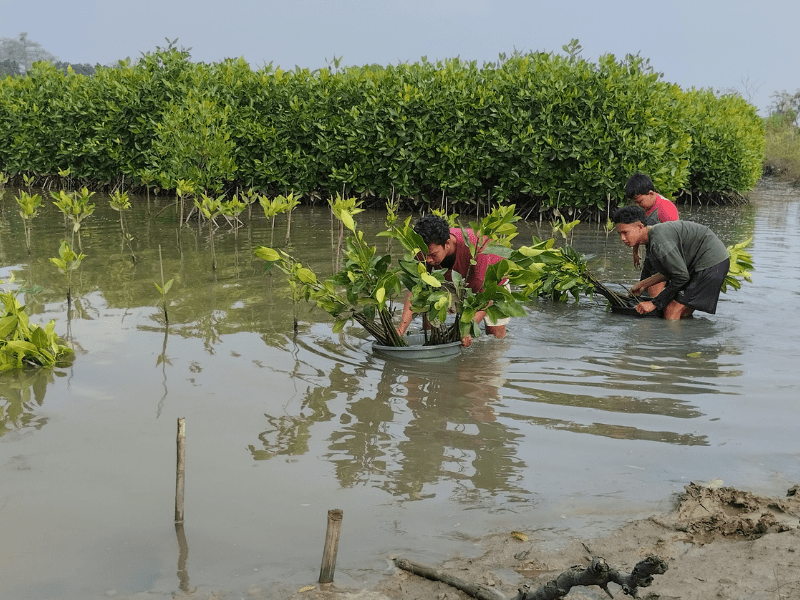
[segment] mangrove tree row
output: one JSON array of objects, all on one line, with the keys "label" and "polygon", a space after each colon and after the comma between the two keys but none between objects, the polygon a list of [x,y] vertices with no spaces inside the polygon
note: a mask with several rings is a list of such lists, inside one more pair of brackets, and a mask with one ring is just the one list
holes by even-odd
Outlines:
[{"label": "mangrove tree row", "polygon": [[575,39],[562,54],[534,52],[482,65],[457,59],[409,64],[285,71],[268,65],[254,71],[244,59],[230,59],[214,64],[192,63],[188,53],[171,47],[146,54],[135,64],[123,61],[115,68],[99,67],[93,76],[61,71],[47,62],[34,63],[25,77],[8,77],[0,81],[0,170],[13,176],[35,177],[40,186],[55,181],[98,189],[134,186],[174,190],[181,180],[209,193],[240,187],[312,198],[333,196],[336,192],[405,200],[417,205],[432,202],[463,203],[461,211],[482,202],[602,210],[622,200],[622,184],[635,170],[649,173],[661,192],[736,194],[751,189],[761,174],[765,129],[754,108],[738,96],[718,96],[707,90],[685,90],[663,80],[642,57],[604,55],[595,63],[581,58]]}]

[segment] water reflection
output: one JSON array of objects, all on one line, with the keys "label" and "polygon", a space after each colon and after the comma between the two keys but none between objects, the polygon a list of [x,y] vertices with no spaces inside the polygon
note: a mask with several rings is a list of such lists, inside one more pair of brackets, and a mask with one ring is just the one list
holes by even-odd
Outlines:
[{"label": "water reflection", "polygon": [[[471,534],[518,527],[521,514],[532,527],[550,528],[561,513],[570,535],[633,506],[667,499],[685,480],[723,478],[727,484],[762,488],[797,479],[796,406],[800,329],[791,326],[800,291],[794,260],[800,250],[800,200],[795,189],[763,187],[750,207],[681,209],[681,217],[708,224],[728,245],[753,235],[754,283],[721,297],[719,313],[672,326],[658,319],[638,319],[605,313],[602,303],[528,303],[528,316],[512,320],[507,340],[481,339],[447,365],[408,365],[376,357],[360,331],[332,335],[329,316],[304,304],[294,306],[283,277],[263,274],[263,262],[252,258],[253,247],[269,243],[270,223],[254,218],[236,235],[219,230],[215,240],[217,268],[212,274],[207,235],[178,227],[174,210],[145,212],[142,197],[127,222],[136,263],[122,246],[117,216],[101,200],[82,237],[86,258],[75,278],[81,314],[67,314],[65,279],[50,263],[64,234],[62,216],[48,206],[34,222],[31,255],[26,250],[21,220],[7,194],[0,218],[0,273],[45,290],[25,300],[35,323],[55,319],[59,334],[71,322],[77,356],[70,369],[17,371],[0,375],[0,433],[48,425],[46,434],[2,436],[3,531],[17,541],[17,554],[43,557],[60,586],[46,589],[34,560],[0,567],[0,597],[25,597],[28,590],[57,598],[103,595],[97,584],[141,594],[166,587],[186,596],[190,572],[237,592],[242,570],[263,540],[248,518],[270,505],[286,516],[270,535],[288,551],[274,556],[275,580],[298,581],[298,560],[319,550],[302,532],[311,499],[337,497],[360,510],[363,524],[382,523],[391,536],[361,535],[359,548],[373,559],[393,545],[424,546],[435,554],[470,510]],[[173,472],[159,449],[165,437],[162,417],[185,412],[206,436],[197,449],[203,464],[192,539],[192,563],[182,532],[153,528],[153,510]],[[305,206],[292,217],[293,252],[323,277],[334,269],[337,239],[328,211]],[[593,223],[575,228],[574,245],[593,259],[604,280],[629,284],[638,279],[628,249]],[[164,328],[155,282],[161,282],[158,246],[163,248],[165,279],[172,279],[169,331]],[[146,541],[117,558],[107,551],[109,528],[126,544],[143,531]],[[358,216],[368,236],[382,228],[383,214],[366,212]],[[520,242],[549,235],[547,226],[521,225]],[[129,518],[120,523],[118,506],[138,494]],[[17,454],[35,465],[30,472],[18,470]],[[288,485],[264,485],[264,477],[285,477]],[[236,510],[218,511],[231,503],[230,489],[237,489]],[[284,240],[285,223],[278,223],[273,239]],[[382,569],[377,558],[364,569]],[[101,565],[87,574],[81,564]],[[42,485],[62,492],[43,495]]]},{"label": "water reflection", "polygon": [[[524,464],[516,455],[516,446],[522,434],[498,419],[495,406],[501,400],[506,364],[504,353],[508,345],[502,342],[482,344],[480,355],[436,364],[394,360],[354,354],[348,362],[342,362],[342,346],[330,340],[318,340],[313,349],[314,354],[338,361],[330,369],[309,373],[302,361],[297,361],[294,376],[308,385],[298,407],[290,402],[276,412],[264,415],[269,425],[259,436],[259,443],[247,447],[255,460],[266,460],[282,455],[302,455],[309,451],[311,437],[323,430],[314,425],[330,422],[335,427],[325,442],[327,459],[333,464],[337,479],[343,487],[367,485],[378,487],[401,499],[416,500],[434,496],[425,487],[449,478],[459,483],[455,494],[463,494],[465,498],[504,492],[515,498],[529,493],[517,484],[519,471]],[[334,425],[335,414],[329,406],[337,402],[345,408]],[[310,381],[321,375],[325,378],[321,386]]]},{"label": "water reflection", "polygon": [[190,591],[190,583],[187,565],[188,561],[189,551],[188,543],[186,537],[183,522],[175,522],[175,528],[179,549],[179,553],[177,567],[177,575],[179,582],[179,589],[186,594]]},{"label": "water reflection", "polygon": [[[384,363],[376,395],[394,409],[393,423],[378,427],[362,418],[355,410],[348,410],[355,422],[340,431],[341,441],[330,446],[332,451],[352,456],[363,444],[353,443],[354,436],[347,437],[358,426],[370,433],[381,431],[386,436],[383,450],[390,459],[380,487],[395,496],[410,500],[432,497],[434,493],[426,493],[426,488],[444,478],[456,482],[456,497],[475,500],[487,494],[491,496],[503,492],[512,497],[526,496],[529,492],[518,484],[519,471],[525,464],[517,455],[517,446],[522,434],[497,417],[496,404],[502,400],[501,390],[505,383],[504,373],[507,361],[503,358],[507,343],[493,340],[483,340],[479,360],[474,354],[436,365],[420,365],[415,367],[389,360]],[[338,458],[339,462],[358,464],[345,458]]]},{"label": "water reflection", "polygon": [[0,437],[12,430],[30,427],[39,429],[49,422],[47,418],[36,414],[38,408],[42,406],[48,385],[53,382],[56,376],[63,377],[65,373],[49,368],[24,368],[11,373],[3,373],[0,377]]},{"label": "water reflection", "polygon": [[[255,460],[267,460],[279,455],[294,456],[305,454],[309,449],[310,428],[314,423],[330,421],[334,416],[327,406],[327,402],[335,398],[335,392],[327,388],[313,386],[302,400],[298,415],[282,414],[264,415],[270,427],[257,436],[262,446],[249,445],[248,449]],[[338,377],[339,369],[335,369],[330,378],[333,383]]]},{"label": "water reflection", "polygon": [[164,329],[164,336],[161,353],[159,355],[156,362],[156,367],[161,366],[162,374],[162,381],[163,393],[158,405],[156,417],[160,417],[168,394],[167,375],[167,366],[172,366],[171,360],[167,355],[167,346],[169,335],[169,327],[167,324]]}]

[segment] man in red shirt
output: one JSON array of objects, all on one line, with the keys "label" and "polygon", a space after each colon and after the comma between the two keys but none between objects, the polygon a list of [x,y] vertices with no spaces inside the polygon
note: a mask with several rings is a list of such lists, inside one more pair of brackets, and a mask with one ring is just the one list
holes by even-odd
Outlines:
[{"label": "man in red shirt", "polygon": [[[451,281],[451,272],[455,271],[465,278],[466,285],[476,294],[483,290],[485,274],[488,266],[502,260],[501,256],[480,252],[476,257],[476,264],[471,266],[471,253],[463,239],[462,230],[458,228],[450,228],[445,218],[433,215],[427,215],[419,220],[414,228],[428,246],[426,262],[430,267],[447,269],[446,279]],[[491,334],[499,338],[504,338],[506,334],[506,325],[510,319],[505,318],[495,323],[484,311],[479,311],[473,320],[478,323],[485,321],[486,334]],[[411,308],[411,293],[406,299],[398,331],[402,336],[411,322],[413,315]],[[475,233],[470,229],[466,229],[471,243],[475,244],[477,239]],[[471,346],[472,338],[468,334],[461,340],[464,346]]]},{"label": "man in red shirt", "polygon": [[[636,173],[629,178],[625,187],[625,197],[645,211],[644,225],[648,226],[666,222],[679,220],[679,215],[675,204],[655,191],[653,182],[650,177],[642,173]],[[665,283],[660,283],[649,287],[648,292],[651,297],[655,297],[665,288]],[[654,274],[651,266],[646,258],[641,275],[642,281]],[[638,268],[640,263],[639,244],[632,246],[634,266]]]},{"label": "man in red shirt", "polygon": [[[629,178],[625,187],[625,197],[645,211],[645,217],[644,226],[653,225],[665,222],[679,220],[679,215],[675,204],[655,191],[653,182],[650,177],[642,173],[636,173]],[[635,267],[639,267],[638,245],[633,247]]]}]

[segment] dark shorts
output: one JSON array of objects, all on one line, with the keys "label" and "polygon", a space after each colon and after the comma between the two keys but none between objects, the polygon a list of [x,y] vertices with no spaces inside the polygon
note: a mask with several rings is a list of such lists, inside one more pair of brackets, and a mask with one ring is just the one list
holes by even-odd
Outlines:
[{"label": "dark shorts", "polygon": [[722,285],[729,270],[730,260],[726,259],[718,264],[703,270],[691,276],[687,286],[675,296],[674,300],[691,308],[711,314],[715,314],[716,309]]}]

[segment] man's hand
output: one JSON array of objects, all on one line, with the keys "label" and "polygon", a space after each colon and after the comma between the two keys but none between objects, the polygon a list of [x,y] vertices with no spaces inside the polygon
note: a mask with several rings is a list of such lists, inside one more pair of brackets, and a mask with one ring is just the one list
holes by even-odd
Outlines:
[{"label": "man's hand", "polygon": [[657,309],[654,303],[650,301],[646,301],[640,303],[636,305],[635,310],[640,314],[644,314],[649,313]]},{"label": "man's hand", "polygon": [[468,334],[462,338],[462,346],[464,347],[468,347],[472,344],[472,339],[471,335]]},{"label": "man's hand", "polygon": [[642,292],[644,288],[641,284],[643,282],[639,282],[635,284],[630,288],[630,293],[635,296],[639,296]]}]

